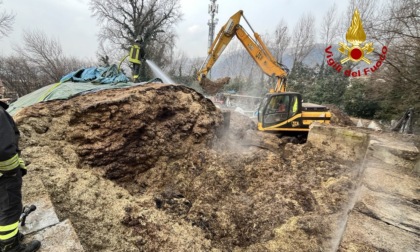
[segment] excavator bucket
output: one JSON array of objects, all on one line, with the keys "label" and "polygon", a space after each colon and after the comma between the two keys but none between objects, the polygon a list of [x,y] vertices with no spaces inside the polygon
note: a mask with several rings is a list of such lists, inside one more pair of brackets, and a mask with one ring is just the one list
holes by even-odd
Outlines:
[{"label": "excavator bucket", "polygon": [[220,78],[215,81],[211,81],[210,79],[206,78],[202,78],[199,84],[202,88],[205,94],[212,95],[214,95],[222,89],[224,85],[229,83],[230,79],[230,77],[223,77],[225,78]]}]

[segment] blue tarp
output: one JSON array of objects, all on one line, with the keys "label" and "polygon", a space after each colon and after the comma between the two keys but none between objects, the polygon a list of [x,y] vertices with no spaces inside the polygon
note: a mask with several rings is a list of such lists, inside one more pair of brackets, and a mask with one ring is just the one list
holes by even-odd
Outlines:
[{"label": "blue tarp", "polygon": [[119,71],[116,65],[113,65],[109,67],[95,67],[79,69],[66,75],[61,78],[60,82],[43,87],[33,92],[21,97],[17,100],[9,105],[8,112],[13,115],[23,108],[34,104],[40,102],[52,100],[66,99],[89,92],[94,92],[106,89],[114,89],[130,87],[152,82],[162,82],[162,80],[158,78],[153,79],[149,81],[140,83],[134,83],[129,81],[129,78]]},{"label": "blue tarp", "polygon": [[103,84],[119,83],[123,82],[125,83],[129,81],[129,79],[126,75],[119,71],[117,66],[114,64],[108,67],[98,67],[84,68],[70,73],[62,77],[60,81],[61,83],[69,81],[76,82],[89,82]]}]

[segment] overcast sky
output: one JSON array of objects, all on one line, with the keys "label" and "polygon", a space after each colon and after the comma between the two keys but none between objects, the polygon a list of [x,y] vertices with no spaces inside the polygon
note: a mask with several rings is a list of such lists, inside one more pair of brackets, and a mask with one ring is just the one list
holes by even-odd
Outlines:
[{"label": "overcast sky", "polygon": [[[14,44],[21,44],[22,30],[42,30],[51,38],[55,38],[59,40],[66,55],[94,59],[98,44],[97,35],[99,29],[95,18],[91,16],[88,6],[89,0],[3,0],[0,10],[13,11],[16,15],[13,33],[0,40],[0,55],[10,55]],[[245,16],[256,32],[263,34],[267,32],[272,33],[282,17],[288,24],[291,31],[300,17],[303,13],[312,13],[316,18],[318,26],[323,16],[333,3],[337,4],[339,13],[345,10],[348,1],[342,0],[222,0],[217,0],[219,11],[215,18],[219,20],[215,30],[216,34],[232,15],[239,10],[243,10]],[[176,27],[178,37],[176,48],[184,52],[191,57],[206,56],[208,41],[208,27],[207,23],[210,17],[208,13],[208,6],[211,0],[181,0],[183,19]]]}]

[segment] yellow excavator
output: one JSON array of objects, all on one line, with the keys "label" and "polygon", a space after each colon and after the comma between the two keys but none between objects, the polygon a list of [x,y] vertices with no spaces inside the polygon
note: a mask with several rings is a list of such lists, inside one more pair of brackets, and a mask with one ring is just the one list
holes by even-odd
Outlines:
[{"label": "yellow excavator", "polygon": [[[275,86],[264,97],[259,105],[258,114],[258,130],[284,134],[285,133],[308,133],[309,127],[313,122],[330,123],[331,114],[328,108],[324,106],[310,103],[302,103],[302,98],[301,94],[294,92],[286,92],[288,71],[284,66],[277,62],[264,43],[261,39],[260,35],[254,31],[245,17],[241,9],[231,17],[218,33],[208,52],[208,56],[198,72],[198,80],[205,93],[212,95],[222,88],[228,82],[229,78],[226,78],[218,82],[213,82],[206,77],[208,73],[217,60],[234,36],[238,38],[253,59],[258,65],[264,73],[277,79]],[[254,37],[253,39],[239,23],[242,16],[253,32]]]}]

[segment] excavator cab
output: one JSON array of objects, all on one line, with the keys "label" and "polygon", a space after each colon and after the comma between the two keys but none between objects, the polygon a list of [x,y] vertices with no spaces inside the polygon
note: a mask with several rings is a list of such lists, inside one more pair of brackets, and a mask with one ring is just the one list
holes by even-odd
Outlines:
[{"label": "excavator cab", "polygon": [[267,93],[260,104],[258,112],[258,130],[276,133],[297,135],[304,133],[306,134],[309,130],[310,125],[315,122],[330,124],[331,114],[328,107],[321,105],[309,103],[303,103],[301,94],[294,92],[283,92],[279,93]]},{"label": "excavator cab", "polygon": [[282,93],[270,93],[265,96],[260,104],[258,112],[258,127],[260,130],[275,131],[283,130],[286,128],[290,128],[291,130],[294,128],[298,128],[302,125],[301,121],[302,101],[301,103],[302,98],[299,93],[291,92],[284,92]]}]

